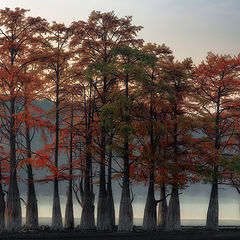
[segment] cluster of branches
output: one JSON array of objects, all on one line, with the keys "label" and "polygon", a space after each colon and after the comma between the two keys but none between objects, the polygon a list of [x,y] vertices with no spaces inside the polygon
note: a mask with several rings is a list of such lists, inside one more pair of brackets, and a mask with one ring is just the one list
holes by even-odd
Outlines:
[{"label": "cluster of branches", "polygon": [[[157,226],[156,206],[159,202],[159,225],[168,231],[181,229],[180,216],[179,193],[190,184],[202,180],[212,183],[212,188],[207,217],[207,228],[218,230],[218,185],[222,183],[232,185],[239,191],[239,89],[240,57],[232,57],[228,55],[217,55],[210,52],[205,60],[198,66],[194,66],[190,58],[180,62],[175,60],[171,50],[167,46],[150,43],[146,44],[136,36],[142,27],[132,25],[132,17],[119,18],[112,12],[104,13],[93,11],[86,22],[82,21],[74,22],[69,26],[55,22],[51,24],[39,17],[35,18],[26,16],[27,10],[17,8],[13,11],[7,8],[0,11],[0,122],[1,152],[0,171],[0,228],[15,231],[20,230],[22,223],[22,217],[18,182],[22,169],[26,169],[27,175],[26,227],[34,228],[38,226],[38,208],[34,182],[52,181],[54,185],[53,197],[52,228],[61,231],[63,227],[58,185],[60,181],[68,181],[68,188],[64,228],[74,228],[73,205],[73,192],[82,208],[80,228],[85,229],[113,230],[115,226],[115,215],[112,188],[112,179],[118,180],[122,188],[119,213],[118,231],[133,231],[133,212],[132,208],[133,194],[130,183],[146,182],[148,186],[148,191],[142,227],[146,230],[154,230]],[[97,219],[96,225],[94,216],[95,188],[98,189]],[[33,179],[33,169],[39,169],[45,176],[38,179]],[[162,191],[159,201],[155,199],[154,192],[157,187]],[[6,200],[4,196],[3,184],[8,187]],[[48,109],[40,107],[48,102]],[[167,207],[166,196],[171,196]],[[37,140],[40,145],[32,144]]]}]

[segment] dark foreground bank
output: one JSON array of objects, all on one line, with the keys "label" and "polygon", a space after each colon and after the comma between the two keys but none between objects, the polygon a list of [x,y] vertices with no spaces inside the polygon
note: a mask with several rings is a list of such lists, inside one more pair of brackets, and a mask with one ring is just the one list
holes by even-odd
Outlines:
[{"label": "dark foreground bank", "polygon": [[53,232],[49,230],[42,230],[36,231],[30,230],[32,231],[23,230],[17,233],[10,233],[2,232],[0,235],[0,239],[22,239],[31,240],[50,239],[55,240],[62,239],[60,240],[71,239],[75,240],[80,239],[88,239],[95,240],[102,239],[111,240],[109,239],[118,240],[167,240],[199,240],[203,239],[212,240],[220,239],[235,240],[240,240],[240,227],[220,227],[219,232],[214,232],[208,231],[203,227],[183,227],[182,231],[176,232],[163,232],[159,231],[151,232],[145,232],[137,227],[134,232],[129,233],[111,232],[106,232],[90,231],[92,232],[84,231],[75,231]]}]

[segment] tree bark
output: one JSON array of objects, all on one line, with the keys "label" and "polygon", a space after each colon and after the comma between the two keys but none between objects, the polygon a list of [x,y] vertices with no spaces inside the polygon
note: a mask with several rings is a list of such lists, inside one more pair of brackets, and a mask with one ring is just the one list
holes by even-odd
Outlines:
[{"label": "tree bark", "polygon": [[74,229],[74,222],[73,207],[72,190],[72,185],[73,184],[69,183],[68,191],[67,195],[67,199],[65,211],[65,218],[64,227],[67,229]]},{"label": "tree bark", "polygon": [[73,155],[73,109],[71,106],[71,115],[70,134],[70,142],[69,146],[70,150],[69,159],[69,183],[67,195],[67,199],[65,211],[65,218],[64,227],[67,229],[74,229],[74,219],[73,208],[72,189],[72,175],[73,171],[72,167]]},{"label": "tree bark", "polygon": [[[124,137],[124,152],[123,159],[124,161],[123,178],[122,192],[120,204],[119,214],[119,218],[118,231],[122,231],[128,232],[133,231],[133,212],[129,186],[129,166],[130,168],[129,159],[129,137],[127,132]],[[129,78],[128,74],[126,74],[125,83],[125,96],[128,101],[129,99]],[[126,110],[126,115],[123,120],[126,122],[124,123],[129,123],[130,118],[128,105],[127,105],[124,110]]]},{"label": "tree bark", "polygon": [[[105,126],[102,126],[101,131],[101,143],[100,164],[100,174],[99,193],[98,198],[97,219],[97,229],[100,230],[112,230],[112,228],[109,211],[108,204],[107,193],[106,189],[105,168],[106,147],[106,131],[104,127]],[[102,106],[105,106],[106,102],[107,86],[107,78],[105,75],[103,78],[103,85],[102,102]],[[107,62],[107,57],[105,53],[105,60],[103,61]],[[104,125],[104,121],[103,119],[103,123]]]},{"label": "tree bark", "polygon": [[218,193],[218,181],[217,176],[216,176],[218,171],[216,167],[215,166],[214,173],[213,181],[212,185],[210,199],[207,213],[206,228],[210,230],[218,231],[219,220],[218,216],[219,212]]},{"label": "tree bark", "polygon": [[[37,228],[38,226],[38,208],[36,195],[35,190],[34,182],[33,179],[32,166],[29,162],[29,164],[27,164],[27,172],[28,176],[27,187],[28,187],[27,194],[26,214],[26,226],[30,228]],[[27,154],[27,158],[31,159],[32,156],[31,151],[31,147],[30,132],[28,124],[26,118],[25,122],[26,126],[26,138]]]},{"label": "tree bark", "polygon": [[95,207],[94,206],[94,195],[91,186],[91,180],[90,182],[91,176],[91,172],[92,158],[91,153],[92,152],[88,151],[88,146],[91,142],[92,141],[87,139],[87,143],[86,164],[86,171],[84,180],[84,184],[83,203],[82,212],[80,224],[80,228],[86,230],[91,230],[96,229],[94,215],[94,211]]},{"label": "tree bark", "polygon": [[5,224],[6,230],[10,232],[14,232],[20,230],[22,226],[22,216],[20,198],[18,186],[17,182],[17,178],[16,167],[17,167],[16,160],[16,150],[15,117],[15,99],[11,99],[10,102],[10,179],[6,201],[5,216]]},{"label": "tree bark", "polygon": [[174,185],[173,185],[170,199],[169,203],[167,219],[166,230],[169,231],[177,231],[181,230],[180,215],[180,206],[179,199],[178,186]]},{"label": "tree bark", "polygon": [[[219,220],[218,218],[219,213],[218,194],[218,167],[216,164],[213,169],[213,179],[211,193],[208,207],[206,224],[206,228],[212,230],[217,231],[218,229]],[[220,147],[220,140],[221,138],[219,129],[220,127],[220,96],[221,98],[220,91],[220,87],[219,87],[217,103],[216,117],[215,120],[215,148],[217,151]]]},{"label": "tree bark", "polygon": [[26,214],[26,226],[30,228],[37,228],[38,226],[38,210],[37,201],[34,184],[33,181],[32,167],[29,163],[27,166],[28,172],[28,190],[27,195]]},{"label": "tree bark", "polygon": [[128,136],[125,136],[124,151],[124,162],[123,177],[122,192],[120,204],[119,214],[119,218],[118,231],[123,232],[129,232],[133,231],[133,213],[132,204],[130,196],[129,181],[129,157]]},{"label": "tree bark", "polygon": [[[105,183],[103,187],[103,182],[99,188],[98,204],[97,215],[97,229],[102,231],[107,230],[112,230],[112,228],[109,215],[109,211],[107,201],[107,196]],[[100,171],[100,176],[101,174],[103,178],[103,171]],[[101,168],[103,167],[102,165]],[[105,178],[105,173],[104,176]]]},{"label": "tree bark", "polygon": [[167,205],[166,194],[165,184],[163,183],[162,182],[160,189],[160,199],[162,199],[163,200],[159,202],[158,213],[158,226],[162,228],[160,229],[164,231],[166,230],[167,214],[168,209]]},{"label": "tree bark", "polygon": [[112,191],[112,176],[111,178],[112,172],[112,151],[110,148],[109,155],[108,171],[108,175],[107,190],[107,198],[109,209],[110,220],[111,222],[112,227],[115,227],[115,214],[114,203]]},{"label": "tree bark", "polygon": [[62,216],[61,212],[60,201],[58,187],[58,180],[56,177],[54,180],[54,192],[53,201],[52,218],[52,229],[55,231],[62,231],[63,229]]},{"label": "tree bark", "polygon": [[149,108],[150,118],[150,129],[149,133],[151,150],[151,156],[149,164],[149,172],[150,170],[149,177],[149,182],[147,198],[144,212],[143,227],[144,230],[151,231],[156,230],[157,224],[157,220],[156,209],[157,203],[155,199],[154,192],[154,185],[155,181],[154,176],[155,163],[154,159],[155,151],[154,132],[153,123],[154,118],[153,117],[153,111],[154,113],[152,101],[152,97],[151,95],[150,110]]},{"label": "tree bark", "polygon": [[[58,182],[57,173],[54,176],[54,192],[53,199],[52,218],[52,229],[56,231],[60,231],[63,230],[63,226],[61,210],[59,194]],[[59,146],[59,73],[57,70],[56,94],[56,112],[55,125],[56,123],[55,129],[55,133],[56,137],[55,142],[55,165],[57,172],[58,170],[58,160],[59,154],[58,156]]]},{"label": "tree bark", "polygon": [[87,191],[85,192],[84,193],[83,201],[82,216],[81,214],[80,228],[84,230],[92,230],[96,229],[94,217],[94,208],[95,210],[94,203],[94,196],[90,193],[92,192]]},{"label": "tree bark", "polygon": [[121,201],[120,203],[119,218],[118,231],[121,232],[129,232],[133,231],[133,216],[132,203],[131,203],[129,187],[124,184],[122,191]]},{"label": "tree bark", "polygon": [[112,230],[112,227],[110,219],[108,202],[107,199],[106,183],[105,174],[105,150],[106,146],[105,135],[105,131],[106,130],[102,129],[101,138],[101,143],[100,170],[100,174],[99,193],[98,200],[97,219],[97,229],[102,231],[107,230]]},{"label": "tree bark", "polygon": [[154,196],[154,174],[152,173],[150,173],[149,180],[148,192],[144,212],[143,225],[143,229],[147,231],[152,231],[156,230],[157,225],[157,221],[156,210],[157,203]]},{"label": "tree bark", "polygon": [[[213,168],[213,179],[211,193],[208,207],[206,224],[206,228],[212,230],[216,231],[218,230],[219,218],[218,220],[219,214],[218,194],[218,167],[216,164]],[[217,151],[220,147],[221,134],[220,133],[220,111],[221,87],[219,87],[218,90],[218,96],[216,104],[217,105],[215,123],[215,148]]]},{"label": "tree bark", "polygon": [[18,187],[17,182],[16,174],[12,174],[14,175],[10,178],[10,180],[7,197],[6,202],[5,218],[5,222],[6,230],[9,232],[15,232],[20,230],[22,226],[22,218],[21,205],[20,200]]},{"label": "tree bark", "polygon": [[83,205],[81,219],[80,224],[80,228],[84,230],[92,230],[96,229],[94,215],[94,208],[95,210],[94,203],[94,196],[89,190],[85,190],[83,198]]},{"label": "tree bark", "polygon": [[1,167],[1,161],[0,164],[0,182],[1,180],[0,185],[0,231],[4,229],[5,225],[4,223],[5,209],[5,203],[4,194],[2,186],[2,182]]},{"label": "tree bark", "polygon": [[[173,182],[172,187],[171,195],[168,208],[167,221],[166,227],[166,231],[177,231],[181,230],[180,213],[180,204],[179,199],[178,184]],[[178,133],[177,112],[177,106],[175,103],[174,108],[174,118],[172,118],[176,121],[174,125],[173,145],[174,157],[174,162],[177,163],[178,163]],[[176,177],[178,174],[177,169],[174,169],[174,173],[173,173]]]},{"label": "tree bark", "polygon": [[[95,95],[94,94],[92,90],[93,84],[92,86],[92,81],[90,81],[90,93],[88,97],[90,102],[89,107],[87,107],[87,101],[86,96],[84,91],[85,113],[85,142],[86,148],[85,146],[86,151],[85,160],[85,173],[83,185],[81,184],[82,207],[82,213],[80,223],[80,228],[86,230],[91,230],[96,229],[95,223],[94,212],[95,208],[94,204],[95,196],[93,192],[92,175],[92,155],[91,151],[92,135],[92,124],[94,121],[94,116],[95,112],[94,105],[94,96],[92,99],[92,94]],[[103,149],[101,149],[101,156],[103,156],[103,152],[102,154]]]}]

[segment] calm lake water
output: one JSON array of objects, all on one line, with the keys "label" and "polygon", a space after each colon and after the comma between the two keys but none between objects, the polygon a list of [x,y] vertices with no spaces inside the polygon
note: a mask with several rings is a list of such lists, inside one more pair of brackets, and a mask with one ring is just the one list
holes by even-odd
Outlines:
[{"label": "calm lake water", "polygon": [[[205,220],[203,219],[182,219],[181,222],[182,226],[205,226]],[[221,220],[219,221],[219,225],[224,226],[240,226],[240,220],[234,220],[229,219],[225,220]],[[47,217],[40,217],[39,220],[39,225],[51,225],[51,218]],[[143,219],[141,218],[135,218],[134,221],[134,225],[141,226],[142,224]],[[80,218],[75,218],[75,226],[77,226],[80,222]],[[23,218],[23,225],[25,222],[25,218]],[[116,222],[118,221],[117,219]],[[64,219],[63,220],[64,222]]]}]

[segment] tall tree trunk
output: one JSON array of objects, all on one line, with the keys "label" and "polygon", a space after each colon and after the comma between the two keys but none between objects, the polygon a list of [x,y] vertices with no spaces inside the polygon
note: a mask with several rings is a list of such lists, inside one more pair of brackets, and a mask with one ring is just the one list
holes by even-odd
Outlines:
[{"label": "tall tree trunk", "polygon": [[207,229],[218,231],[219,220],[219,216],[218,218],[219,212],[218,193],[218,180],[217,176],[218,172],[218,168],[216,166],[214,169],[214,174],[212,186],[211,191],[210,199],[208,207],[206,225]]},{"label": "tall tree trunk", "polygon": [[28,190],[27,195],[26,214],[26,226],[30,228],[37,228],[38,226],[38,208],[37,201],[34,184],[33,181],[32,167],[31,164],[29,164],[27,165],[28,177]]},{"label": "tall tree trunk", "polygon": [[90,93],[88,97],[91,104],[87,107],[87,101],[85,92],[84,91],[85,107],[85,143],[86,147],[85,166],[84,187],[81,187],[82,205],[82,213],[81,217],[80,226],[81,229],[90,230],[96,229],[95,223],[94,212],[95,208],[94,204],[95,196],[93,192],[92,179],[92,156],[91,152],[92,134],[92,124],[94,120],[94,99],[92,99],[92,93],[93,95],[92,88],[92,80],[90,83]]},{"label": "tall tree trunk", "polygon": [[156,209],[157,203],[155,199],[154,192],[154,185],[155,181],[154,176],[155,163],[154,159],[155,151],[154,134],[153,123],[153,109],[152,98],[151,96],[150,110],[149,108],[150,118],[151,116],[150,122],[150,132],[149,132],[151,151],[151,156],[149,164],[149,182],[147,198],[145,206],[143,224],[143,229],[148,231],[152,231],[156,229],[157,225],[157,220]]},{"label": "tall tree trunk", "polygon": [[2,186],[2,182],[1,167],[1,160],[0,162],[0,231],[4,229],[5,226],[4,222],[5,210],[5,203],[4,194]]},{"label": "tall tree trunk", "polygon": [[144,211],[143,225],[143,229],[147,231],[151,231],[156,230],[157,225],[157,221],[156,210],[157,203],[154,196],[154,173],[151,172],[149,178],[149,182],[147,198]]},{"label": "tall tree trunk", "polygon": [[72,189],[72,185],[71,181],[73,180],[69,180],[69,183],[67,195],[67,199],[65,211],[65,218],[64,227],[67,229],[74,229],[74,223],[73,206]]},{"label": "tall tree trunk", "polygon": [[124,162],[123,177],[122,192],[120,204],[119,214],[119,218],[118,231],[127,232],[133,231],[133,212],[129,186],[129,155],[128,136],[125,136],[124,151]]},{"label": "tall tree trunk", "polygon": [[[102,126],[101,131],[101,143],[100,164],[100,176],[99,193],[98,197],[97,216],[97,229],[100,230],[112,230],[112,227],[109,212],[107,197],[106,185],[105,172],[105,167],[106,147],[106,131],[104,127],[104,126]],[[105,106],[106,102],[107,86],[107,78],[108,77],[104,76],[103,81],[103,87],[102,102],[102,106]],[[107,62],[107,57],[105,53],[105,62]],[[104,119],[103,121],[103,125],[104,125]]]},{"label": "tall tree trunk", "polygon": [[[33,179],[32,166],[29,162],[29,164],[27,164],[27,173],[28,177],[27,186],[28,187],[27,194],[26,214],[26,226],[30,228],[34,228],[38,227],[38,208],[36,195],[35,190],[34,182]],[[29,126],[26,118],[25,122],[26,126],[26,138],[27,154],[27,158],[31,159],[32,156],[31,151],[31,143]]]},{"label": "tall tree trunk", "polygon": [[[213,169],[213,179],[211,193],[208,208],[207,215],[206,226],[208,229],[217,231],[218,229],[219,219],[219,212],[218,193],[218,167],[216,164]],[[215,148],[217,151],[220,147],[220,143],[221,137],[219,129],[220,127],[220,100],[221,96],[220,91],[221,87],[219,87],[217,103],[216,117],[215,120]]]},{"label": "tall tree trunk", "polygon": [[108,174],[107,191],[107,198],[109,209],[110,219],[112,227],[115,227],[115,214],[114,203],[112,191],[112,176],[111,178],[112,172],[112,151],[110,148],[109,155],[108,170]]},{"label": "tall tree trunk", "polygon": [[64,227],[67,229],[74,229],[74,220],[73,207],[72,188],[72,175],[73,171],[72,167],[73,155],[73,109],[71,106],[71,116],[70,135],[70,147],[69,166],[69,183],[67,195],[67,199],[65,211],[65,218]]},{"label": "tall tree trunk", "polygon": [[167,219],[166,230],[169,231],[177,231],[181,230],[180,213],[180,207],[179,198],[178,187],[177,185],[173,185],[170,199],[169,203]]},{"label": "tall tree trunk", "polygon": [[92,230],[96,229],[94,215],[94,208],[95,210],[94,203],[94,196],[90,191],[86,189],[84,193],[83,200],[83,205],[81,219],[80,224],[80,228],[84,230]]},{"label": "tall tree trunk", "polygon": [[[218,166],[214,166],[213,171],[213,179],[211,193],[208,208],[207,215],[206,226],[208,229],[217,231],[218,230],[219,218],[218,220],[219,214],[218,194]],[[220,147],[220,135],[219,131],[220,123],[220,89],[219,87],[218,95],[217,106],[215,122],[215,148],[217,151]]]},{"label": "tall tree trunk", "polygon": [[5,222],[6,230],[10,232],[15,232],[20,230],[22,226],[22,216],[20,199],[19,195],[18,184],[17,186],[16,170],[10,178],[10,181],[8,191],[6,202],[5,218]]},{"label": "tall tree trunk", "polygon": [[[131,198],[130,196],[129,181],[129,137],[127,132],[124,137],[124,154],[123,158],[124,162],[123,177],[122,192],[120,204],[119,214],[119,218],[118,231],[133,231],[133,212]],[[129,77],[127,73],[125,80],[125,96],[128,101],[129,91],[128,87],[129,81]],[[123,120],[127,123],[129,123],[130,118],[129,113],[129,109],[127,105],[125,109],[127,113]]]},{"label": "tall tree trunk", "polygon": [[[58,183],[57,172],[54,176],[54,190],[53,199],[52,218],[52,229],[56,231],[63,230],[63,226],[61,210],[59,192]],[[55,142],[55,166],[57,171],[58,171],[58,167],[59,147],[59,72],[57,72],[56,92],[56,112],[55,125],[56,123],[55,129],[55,133],[56,137]]]},{"label": "tall tree trunk", "polygon": [[82,212],[80,224],[80,228],[85,230],[89,230],[96,229],[94,215],[94,208],[95,210],[94,203],[94,195],[91,186],[91,173],[92,157],[91,152],[88,150],[91,143],[91,138],[88,137],[86,145],[87,152],[86,155],[86,171],[84,179],[84,184],[83,203]]},{"label": "tall tree trunk", "polygon": [[80,228],[84,230],[92,230],[96,229],[94,215],[94,208],[95,210],[94,203],[94,195],[90,189],[89,186],[88,181],[89,183],[89,177],[88,179],[84,179],[84,183],[85,189],[83,199],[82,216],[81,214]]},{"label": "tall tree trunk", "polygon": [[58,180],[56,177],[54,180],[54,192],[53,201],[52,218],[52,229],[55,231],[59,231],[63,230],[62,216],[61,212],[60,201],[58,187]]},{"label": "tall tree trunk", "polygon": [[15,99],[11,99],[10,102],[10,156],[10,179],[6,201],[5,216],[5,222],[6,230],[12,232],[20,230],[22,226],[22,216],[20,198],[18,186],[17,182],[16,163],[16,150],[15,117]]},{"label": "tall tree trunk", "polygon": [[[172,184],[172,188],[171,195],[168,208],[167,220],[166,229],[168,231],[177,231],[181,230],[180,212],[180,208],[178,184],[177,183],[173,183],[175,184]],[[174,140],[173,144],[174,156],[174,162],[177,163],[178,163],[178,132],[177,113],[177,107],[175,103],[174,108],[174,120],[176,121],[174,125],[174,137],[173,135]],[[176,176],[179,174],[175,168],[174,175]]]},{"label": "tall tree trunk", "polygon": [[161,227],[161,230],[166,230],[167,214],[168,209],[167,205],[166,194],[165,184],[163,182],[160,187],[160,199],[161,201],[159,202],[158,215],[158,226]]},{"label": "tall tree trunk", "polygon": [[106,182],[105,175],[105,154],[106,142],[105,138],[106,132],[105,134],[105,129],[102,129],[101,138],[101,147],[100,166],[100,178],[99,191],[98,200],[97,219],[97,229],[100,230],[112,230],[112,227],[109,214],[109,208],[107,200]]}]

